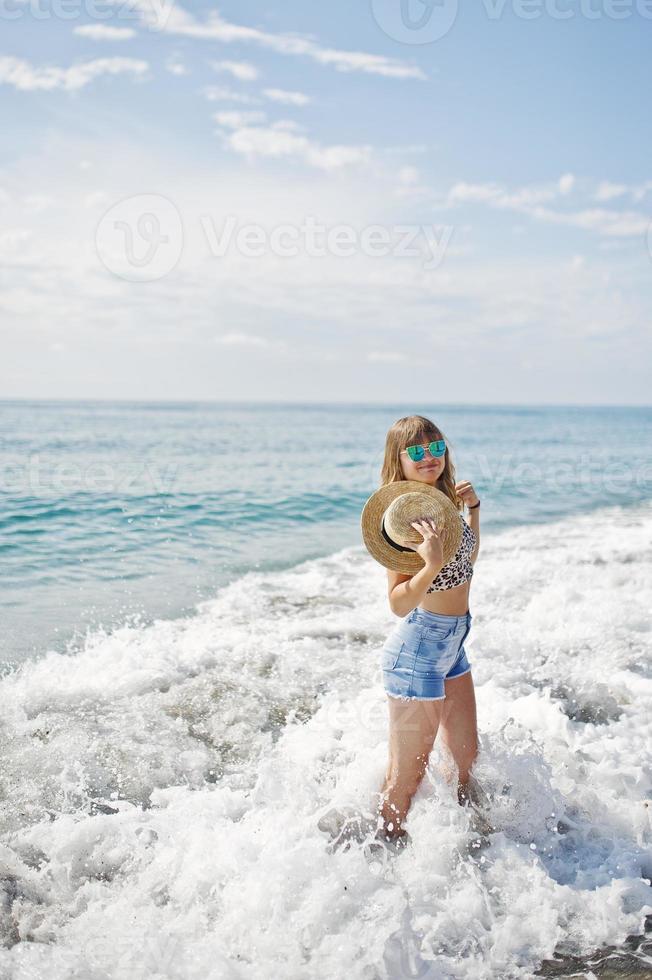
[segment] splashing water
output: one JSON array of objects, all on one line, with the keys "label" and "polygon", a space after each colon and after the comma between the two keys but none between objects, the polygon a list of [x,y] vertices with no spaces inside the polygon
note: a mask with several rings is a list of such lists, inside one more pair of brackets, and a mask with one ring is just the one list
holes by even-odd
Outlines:
[{"label": "splashing water", "polygon": [[408,817],[409,845],[399,853],[372,851],[362,843],[330,851],[318,818],[333,806],[368,812],[387,761],[387,710],[379,669],[380,646],[395,620],[387,610],[384,571],[358,546],[281,571],[247,573],[198,606],[195,616],[91,633],[83,649],[26,662],[0,680],[2,755],[0,775],[0,976],[8,978],[227,978],[415,977],[514,978],[588,973],[599,950],[644,972],[652,964],[643,935],[651,912],[652,672],[650,665],[652,507],[641,504],[484,534],[471,600],[475,624],[466,644],[475,682],[481,745],[475,773],[487,794],[493,831],[482,840],[441,774],[442,750],[437,742]]}]

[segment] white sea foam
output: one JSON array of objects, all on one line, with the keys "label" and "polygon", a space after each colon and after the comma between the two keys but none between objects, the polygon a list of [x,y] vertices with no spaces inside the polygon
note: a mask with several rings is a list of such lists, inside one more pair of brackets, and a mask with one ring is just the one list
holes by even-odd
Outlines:
[{"label": "white sea foam", "polygon": [[440,773],[438,743],[408,818],[411,845],[399,854],[371,860],[359,846],[329,853],[317,818],[333,804],[367,809],[382,780],[387,758],[387,707],[379,670],[379,648],[395,620],[387,606],[385,572],[359,547],[278,574],[249,573],[200,606],[195,617],[91,636],[82,652],[47,655],[1,680],[0,974],[1,978],[202,978],[477,978],[529,977],[552,952],[581,956],[641,932],[652,909],[652,737],[652,665],[650,658],[652,578],[652,506],[618,508],[483,536],[471,594],[473,628],[466,643],[476,688],[481,745],[477,774],[493,800],[490,844],[474,851],[469,819]]}]

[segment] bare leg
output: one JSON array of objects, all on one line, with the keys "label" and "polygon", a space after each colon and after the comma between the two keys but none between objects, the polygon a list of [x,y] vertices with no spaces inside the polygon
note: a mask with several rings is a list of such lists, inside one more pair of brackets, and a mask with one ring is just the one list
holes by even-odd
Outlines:
[{"label": "bare leg", "polygon": [[438,729],[444,700],[417,700],[403,701],[388,695],[390,727],[389,734],[389,760],[385,779],[380,795],[380,812],[382,816],[386,835],[390,837],[400,836],[403,831],[403,825],[411,804],[412,798],[418,788],[427,766],[428,760]]},{"label": "bare leg", "polygon": [[[471,771],[479,750],[476,705],[472,673],[470,672],[459,677],[445,680],[446,699],[442,702],[443,706],[441,718],[442,742],[451,754],[457,776],[457,785],[458,801],[463,805],[469,798],[472,781]],[[450,783],[455,774],[449,770],[443,774]]]}]

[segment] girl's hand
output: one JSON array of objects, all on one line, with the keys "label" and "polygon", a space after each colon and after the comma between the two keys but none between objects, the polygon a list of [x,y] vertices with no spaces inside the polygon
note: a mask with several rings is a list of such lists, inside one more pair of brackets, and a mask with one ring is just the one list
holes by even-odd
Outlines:
[{"label": "girl's hand", "polygon": [[463,481],[456,483],[455,488],[457,494],[467,506],[474,506],[479,500],[470,482],[466,481]]},{"label": "girl's hand", "polygon": [[443,544],[440,535],[441,528],[436,525],[433,519],[429,518],[410,522],[413,527],[422,535],[423,541],[416,545],[413,550],[422,558],[426,566],[436,569],[441,569],[443,566]]}]

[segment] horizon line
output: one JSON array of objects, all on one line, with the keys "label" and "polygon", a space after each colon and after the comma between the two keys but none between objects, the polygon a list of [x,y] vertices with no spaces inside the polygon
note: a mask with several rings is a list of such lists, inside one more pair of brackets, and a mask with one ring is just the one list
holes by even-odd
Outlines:
[{"label": "horizon line", "polygon": [[[370,407],[374,408],[404,406],[407,401],[308,401],[298,400],[294,401],[239,399],[164,399],[158,398],[140,399],[115,397],[107,398],[92,398],[84,397],[74,398],[17,396],[12,398],[0,398],[0,404],[32,403],[53,404],[110,404],[133,405],[196,405],[235,406],[316,407]],[[476,408],[652,408],[652,404],[648,403],[532,402],[440,402],[432,403],[432,407],[445,408],[467,407]]]}]

